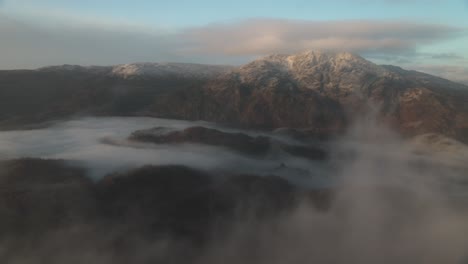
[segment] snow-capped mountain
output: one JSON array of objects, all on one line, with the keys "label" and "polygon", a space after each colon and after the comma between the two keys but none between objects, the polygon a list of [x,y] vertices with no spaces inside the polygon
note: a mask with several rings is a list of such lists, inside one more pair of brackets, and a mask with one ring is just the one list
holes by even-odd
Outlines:
[{"label": "snow-capped mountain", "polygon": [[221,73],[228,71],[234,67],[229,66],[209,65],[185,63],[135,63],[131,64],[125,64],[114,66],[111,72],[112,75],[124,78],[143,77],[161,77],[168,76],[188,78],[208,78],[213,77]]},{"label": "snow-capped mountain", "polygon": [[261,58],[239,67],[177,63],[139,63],[102,67],[93,66],[87,67],[68,65],[48,67],[32,71],[0,71],[0,126],[37,122],[57,118],[63,118],[80,113],[88,115],[147,115],[171,118],[204,120],[227,123],[251,127],[274,128],[284,127],[305,129],[320,134],[333,134],[345,130],[355,117],[366,111],[366,106],[370,101],[380,107],[379,118],[403,134],[411,136],[435,132],[468,143],[468,87],[434,76],[389,65],[377,65],[359,56],[346,52],[308,51],[290,55],[272,55]]},{"label": "snow-capped mountain", "polygon": [[38,71],[47,72],[54,72],[58,73],[62,72],[70,73],[74,72],[78,73],[101,74],[125,79],[140,78],[168,77],[179,78],[191,78],[202,79],[211,78],[235,68],[234,66],[216,65],[210,65],[187,63],[139,63],[123,64],[112,66],[96,66],[64,65],[44,67],[38,69]]},{"label": "snow-capped mountain", "polygon": [[364,83],[378,77],[391,77],[396,78],[397,76],[385,68],[377,65],[357,55],[347,52],[334,52],[309,51],[291,55],[271,55],[254,61],[241,67],[238,71],[241,82],[248,83],[261,79],[265,81],[274,82],[279,78],[285,77],[295,85],[304,88],[325,91],[339,88],[340,92],[348,92],[355,91]]}]

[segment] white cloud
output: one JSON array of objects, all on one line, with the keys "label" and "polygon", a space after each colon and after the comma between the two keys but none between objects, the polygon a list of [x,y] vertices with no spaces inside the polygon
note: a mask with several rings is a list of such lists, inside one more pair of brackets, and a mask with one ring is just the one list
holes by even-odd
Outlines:
[{"label": "white cloud", "polygon": [[[0,13],[0,34],[1,38],[0,53],[0,69],[15,68],[32,68],[57,64],[107,65],[140,61],[170,61],[226,64],[231,63],[243,63],[255,57],[273,53],[292,53],[312,49],[344,50],[358,53],[369,58],[378,58],[398,64],[417,65],[421,55],[417,51],[418,47],[454,39],[467,33],[466,29],[452,26],[398,21],[315,21],[268,19],[254,19],[224,24],[214,24],[196,28],[188,28],[178,31],[150,28],[145,26],[120,21],[116,22],[72,16],[67,20],[65,16],[49,14],[49,19],[40,20],[36,16],[36,21],[13,19]],[[432,72],[428,67],[423,70],[433,73],[442,69],[447,78],[465,81],[466,72],[454,68],[440,67]],[[446,53],[423,55],[437,60],[439,64],[458,58],[458,54]]]},{"label": "white cloud", "polygon": [[451,65],[418,65],[410,67],[415,70],[427,73],[447,79],[462,83],[468,85],[468,67]]},{"label": "white cloud", "polygon": [[185,33],[195,44],[190,48],[196,52],[205,52],[235,55],[259,55],[273,53],[288,53],[300,51],[307,49],[323,49],[344,50],[367,54],[375,53],[388,54],[398,54],[414,52],[418,46],[430,44],[440,41],[453,38],[465,33],[465,29],[449,26],[434,24],[422,24],[411,22],[374,21],[336,21],[328,22],[283,20],[273,19],[264,19],[260,20],[249,20],[238,23],[213,25],[189,30]]},{"label": "white cloud", "polygon": [[1,60],[0,68],[31,68],[55,64],[112,64],[136,61],[169,60],[178,60],[176,39],[168,33],[145,32],[137,29],[133,31],[129,28],[109,27],[76,26],[62,25],[51,27],[42,24],[36,25],[8,18],[0,15],[0,34],[1,38],[0,53]]}]

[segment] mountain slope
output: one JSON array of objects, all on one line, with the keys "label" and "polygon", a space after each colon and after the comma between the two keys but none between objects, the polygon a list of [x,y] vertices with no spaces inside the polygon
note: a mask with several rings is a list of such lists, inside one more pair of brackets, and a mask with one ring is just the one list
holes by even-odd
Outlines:
[{"label": "mountain slope", "polygon": [[154,63],[119,65],[111,67],[89,67],[71,66],[49,67],[34,71],[0,71],[0,126],[10,127],[58,118],[66,118],[75,114],[94,115],[146,115],[170,118],[207,120],[251,127],[275,128],[284,127],[303,128],[313,134],[326,135],[339,133],[345,130],[355,117],[368,110],[369,105],[379,106],[378,118],[392,126],[403,134],[409,136],[427,133],[437,133],[468,142],[468,87],[433,76],[388,65],[380,66],[350,53],[309,51],[292,55],[271,55],[236,68],[224,66],[207,66],[191,64],[160,64]]},{"label": "mountain slope", "polygon": [[[413,71],[407,71],[395,66],[379,66],[351,53],[336,53],[306,52],[294,55],[273,55],[252,62],[208,82],[204,87],[200,95],[190,91],[183,95],[176,95],[157,102],[163,106],[152,108],[157,112],[170,112],[179,118],[196,118],[242,124],[248,126],[307,128],[318,133],[338,133],[344,130],[355,117],[368,110],[369,103],[379,107],[379,118],[406,135],[414,135],[432,132],[454,137],[466,142],[468,138],[468,87],[429,75]],[[166,102],[175,102],[183,108],[171,111]],[[191,108],[197,99],[200,103]]]},{"label": "mountain slope", "polygon": [[112,69],[112,75],[123,78],[148,77],[164,77],[171,76],[177,78],[193,78],[198,79],[211,78],[233,68],[232,66],[207,65],[184,63],[135,63],[133,64],[126,64],[114,66]]}]

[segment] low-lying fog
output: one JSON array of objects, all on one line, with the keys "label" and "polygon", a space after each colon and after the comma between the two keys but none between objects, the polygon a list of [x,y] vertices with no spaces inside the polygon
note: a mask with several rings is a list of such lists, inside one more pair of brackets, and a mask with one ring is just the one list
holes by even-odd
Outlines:
[{"label": "low-lying fog", "polygon": [[[126,138],[135,130],[160,126],[181,129],[197,125],[233,131],[210,123],[167,120],[150,118],[86,118],[57,124],[51,127],[37,130],[0,132],[0,159],[26,157],[58,158],[80,162],[90,169],[92,177],[100,177],[109,172],[149,164],[182,164],[208,170],[235,170],[260,174],[269,174],[282,163],[309,172],[301,181],[293,172],[282,172],[287,179],[290,175],[298,183],[316,183],[320,180],[333,178],[337,195],[329,212],[317,212],[305,204],[300,204],[293,212],[270,223],[241,222],[228,238],[214,241],[213,245],[203,251],[197,263],[371,263],[465,263],[468,256],[468,219],[466,198],[468,173],[462,165],[450,166],[435,156],[424,154],[392,132],[373,121],[365,119],[354,126],[346,136],[325,145],[331,156],[327,162],[315,162],[290,156],[274,150],[264,160],[247,157],[223,148],[191,144],[175,145],[159,145],[127,142]],[[141,249],[141,255],[158,250],[147,245]],[[109,139],[122,144],[114,145],[102,143]],[[109,263],[92,260],[87,263]]]},{"label": "low-lying fog", "polygon": [[[218,126],[212,123],[200,121],[196,122],[150,118],[131,117],[123,118],[85,118],[59,123],[47,128],[33,130],[0,132],[0,159],[9,159],[25,157],[34,157],[56,159],[63,159],[77,162],[89,169],[91,176],[96,179],[101,177],[108,173],[150,164],[157,165],[178,164],[206,170],[218,170],[237,171],[241,173],[270,174],[274,171],[278,174],[295,174],[297,181],[301,181],[305,173],[307,177],[319,177],[317,173],[325,165],[289,155],[273,148],[268,155],[261,159],[242,155],[226,148],[196,144],[157,144],[129,142],[127,138],[133,131],[155,127],[164,127],[176,130],[180,130],[194,126],[202,126],[228,132],[242,132],[253,136],[264,135],[269,135],[263,132],[241,130]],[[285,163],[291,170],[275,170]],[[279,140],[293,142],[293,140],[271,135]]]},{"label": "low-lying fog", "polygon": [[[294,157],[280,150],[272,148],[266,157],[258,158],[242,155],[227,148],[195,144],[155,144],[131,142],[127,140],[130,134],[137,130],[159,127],[163,127],[175,130],[182,130],[189,127],[198,126],[217,129],[226,132],[240,132],[253,136],[264,135],[292,144],[305,144],[283,135],[257,131],[250,131],[220,126],[216,124],[202,121],[189,121],[136,117],[120,117],[106,118],[85,118],[62,122],[43,129],[14,131],[0,131],[0,160],[27,157],[32,157],[69,160],[81,163],[89,169],[91,176],[98,178],[110,172],[137,167],[148,164],[160,165],[165,164],[179,164],[197,168],[210,170],[214,169],[231,170],[261,174],[267,174],[284,164],[289,168],[304,171],[313,172],[322,169],[328,169],[323,162],[315,162],[298,157]],[[383,160],[376,163],[380,166],[385,166],[392,162],[417,162],[425,160],[435,162],[447,163],[463,160],[467,150],[459,151],[442,156],[422,155],[421,144],[408,144],[386,128],[381,127],[374,122],[367,123],[360,121],[347,135],[334,141],[326,143],[321,143],[320,147],[325,149],[332,154],[332,162],[341,162],[350,158],[355,158],[358,153],[363,153],[372,158],[379,157]],[[464,163],[456,162],[457,166]],[[443,160],[444,157],[452,160]],[[334,168],[340,167],[333,164]]]}]

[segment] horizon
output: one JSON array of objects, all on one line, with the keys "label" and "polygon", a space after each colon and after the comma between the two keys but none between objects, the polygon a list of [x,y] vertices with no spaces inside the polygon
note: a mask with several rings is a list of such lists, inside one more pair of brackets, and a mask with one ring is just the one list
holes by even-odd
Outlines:
[{"label": "horizon", "polygon": [[292,2],[271,4],[261,0],[250,1],[242,0],[230,3],[221,3],[211,0],[174,2],[170,3],[146,0],[130,1],[69,1],[45,0],[40,2],[29,0],[0,0],[0,35],[4,36],[0,50],[0,70],[17,69],[35,69],[43,67],[61,65],[107,66],[140,62],[165,62],[222,65],[241,65],[270,54],[292,54],[307,50],[343,50],[351,52],[379,65],[388,64],[435,75],[458,82],[468,83],[468,4],[468,0],[420,0],[402,1],[380,0],[335,0],[327,2],[297,0]]},{"label": "horizon", "polygon": [[114,67],[122,65],[145,64],[187,64],[211,66],[228,67],[238,68],[255,61],[264,58],[274,55],[282,55],[287,56],[301,54],[308,52],[337,53],[335,54],[344,53],[350,53],[354,56],[358,56],[378,66],[384,66],[388,65],[398,67],[404,70],[410,71],[414,71],[428,74],[454,82],[462,84],[468,86],[468,80],[465,81],[461,80],[453,80],[437,74],[415,69],[411,69],[400,65],[394,64],[377,63],[364,57],[359,55],[359,54],[346,51],[337,51],[315,50],[306,50],[292,54],[279,53],[262,56],[257,57],[252,60],[242,64],[219,64],[207,63],[185,62],[159,61],[152,61],[130,62],[131,63],[101,65],[95,64],[91,65],[73,64],[69,64],[47,65],[29,69],[20,68],[16,69],[0,69],[0,71],[6,71],[13,70],[11,71],[22,70],[38,70],[56,67],[76,66],[79,67],[88,68],[99,67],[103,68],[110,67]]}]

